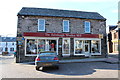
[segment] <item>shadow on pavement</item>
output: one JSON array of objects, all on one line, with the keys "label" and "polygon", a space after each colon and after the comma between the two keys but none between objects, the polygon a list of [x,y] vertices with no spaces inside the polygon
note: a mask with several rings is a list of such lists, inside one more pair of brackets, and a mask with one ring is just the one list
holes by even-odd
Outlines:
[{"label": "shadow on pavement", "polygon": [[63,64],[59,64],[59,69],[58,70],[51,67],[47,68],[44,69],[43,72],[51,74],[64,75],[75,75],[73,76],[77,75],[75,76],[82,75],[87,75],[92,74],[97,71],[95,70],[97,69],[101,69],[114,70],[118,70],[118,64],[112,64],[101,62],[93,62],[89,63],[75,63]]}]

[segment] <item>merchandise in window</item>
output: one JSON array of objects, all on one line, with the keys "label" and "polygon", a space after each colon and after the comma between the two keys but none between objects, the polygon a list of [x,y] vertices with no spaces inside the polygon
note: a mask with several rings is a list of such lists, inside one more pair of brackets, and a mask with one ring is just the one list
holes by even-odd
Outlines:
[{"label": "merchandise in window", "polygon": [[81,40],[76,40],[75,43],[76,44],[75,49],[75,54],[82,54],[83,52],[83,41]]},{"label": "merchandise in window", "polygon": [[69,54],[69,40],[64,40],[64,45],[63,43],[64,49],[63,47],[64,51],[64,54]]},{"label": "merchandise in window", "polygon": [[26,54],[37,54],[37,40],[33,39],[27,39],[27,45],[26,50]]},{"label": "merchandise in window", "polygon": [[39,39],[38,42],[38,53],[46,51],[45,50],[45,40]]},{"label": "merchandise in window", "polygon": [[100,53],[100,41],[92,40],[91,43],[91,50],[92,48],[91,52],[94,53]]}]

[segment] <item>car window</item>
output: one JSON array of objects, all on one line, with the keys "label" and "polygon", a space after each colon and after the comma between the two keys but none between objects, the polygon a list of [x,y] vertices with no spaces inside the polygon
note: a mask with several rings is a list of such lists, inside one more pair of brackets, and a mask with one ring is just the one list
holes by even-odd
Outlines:
[{"label": "car window", "polygon": [[40,56],[56,56],[56,53],[42,53],[40,54],[38,55]]}]

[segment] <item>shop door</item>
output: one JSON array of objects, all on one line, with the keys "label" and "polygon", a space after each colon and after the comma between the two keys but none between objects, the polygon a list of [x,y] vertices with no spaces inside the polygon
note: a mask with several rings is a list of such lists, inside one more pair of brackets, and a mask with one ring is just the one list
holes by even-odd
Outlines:
[{"label": "shop door", "polygon": [[85,56],[89,56],[90,54],[90,46],[88,42],[86,41],[85,40],[84,46],[84,50]]},{"label": "shop door", "polygon": [[62,52],[63,56],[70,55],[70,39],[68,38],[63,38],[63,43]]}]

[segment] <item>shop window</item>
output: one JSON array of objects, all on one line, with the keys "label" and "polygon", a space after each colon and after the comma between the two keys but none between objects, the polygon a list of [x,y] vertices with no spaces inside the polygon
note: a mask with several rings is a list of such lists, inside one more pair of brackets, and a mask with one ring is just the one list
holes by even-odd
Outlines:
[{"label": "shop window", "polygon": [[75,47],[75,54],[82,54],[83,52],[83,41],[81,40],[76,40],[75,43],[76,44]]},{"label": "shop window", "polygon": [[63,54],[69,54],[70,52],[70,40],[68,39],[64,39],[63,44]]},{"label": "shop window", "polygon": [[38,22],[38,31],[45,31],[45,19],[39,19]]},{"label": "shop window", "polygon": [[100,41],[92,40],[91,43],[91,53],[100,53]]},{"label": "shop window", "polygon": [[37,54],[37,40],[33,39],[27,39],[27,45],[26,50],[26,54]]},{"label": "shop window", "polygon": [[46,39],[42,40],[44,39],[39,39],[38,42],[38,53],[49,51],[50,52],[56,52],[56,40],[44,40]]},{"label": "shop window", "polygon": [[85,33],[90,33],[91,32],[90,27],[91,29],[90,22],[89,21],[85,21],[84,23],[84,27]]},{"label": "shop window", "polygon": [[45,40],[41,40],[43,39],[39,40],[38,41],[38,50],[39,54],[40,52],[44,52],[45,50]]},{"label": "shop window", "polygon": [[114,51],[118,51],[118,43],[116,41],[114,44]]},{"label": "shop window", "polygon": [[63,32],[69,32],[69,20],[63,20]]}]

